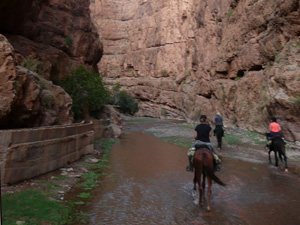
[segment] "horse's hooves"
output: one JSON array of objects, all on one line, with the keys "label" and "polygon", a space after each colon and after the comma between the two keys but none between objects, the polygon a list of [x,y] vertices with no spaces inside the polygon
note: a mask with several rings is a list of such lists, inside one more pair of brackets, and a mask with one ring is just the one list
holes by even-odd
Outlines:
[{"label": "horse's hooves", "polygon": [[192,192],[192,196],[195,200],[196,195],[196,191],[194,189]]},{"label": "horse's hooves", "polygon": [[208,213],[211,209],[208,205],[206,209],[208,211]]}]

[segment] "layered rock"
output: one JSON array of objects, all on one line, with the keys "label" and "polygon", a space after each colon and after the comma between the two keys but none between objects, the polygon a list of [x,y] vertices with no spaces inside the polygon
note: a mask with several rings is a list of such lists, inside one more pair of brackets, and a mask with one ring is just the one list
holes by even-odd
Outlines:
[{"label": "layered rock", "polygon": [[104,46],[104,54],[98,66],[100,71],[105,77],[105,81],[111,85],[119,83],[128,91],[140,100],[139,104],[140,110],[137,115],[157,117],[167,117],[191,120],[198,120],[199,114],[207,114],[212,120],[217,110],[224,116],[226,125],[233,125],[261,132],[266,132],[270,116],[276,116],[283,128],[283,134],[290,141],[300,140],[300,119],[299,115],[300,83],[300,18],[299,0],[276,0],[272,1],[264,0],[215,0],[209,1],[179,0],[96,0],[90,7]]},{"label": "layered rock", "polygon": [[72,70],[81,65],[83,65],[90,70],[98,71],[97,64],[101,57],[102,53],[102,46],[90,17],[89,5],[89,1],[81,0],[61,0],[63,1],[51,0],[44,1],[36,0],[26,0],[22,1],[12,0],[3,0],[0,4],[0,31],[4,36],[1,35],[0,48],[0,100],[1,104],[0,109],[0,128],[20,128],[72,123],[73,118],[71,110],[72,101],[68,94],[66,94],[62,88],[54,85],[51,81],[55,83],[63,77],[70,74]]},{"label": "layered rock", "polygon": [[45,126],[57,124],[68,124],[72,123],[73,117],[71,110],[72,100],[68,94],[60,87],[55,85],[51,82],[41,77],[37,74],[23,67],[17,65],[14,56],[13,48],[6,38],[2,35],[0,35],[0,91],[1,95],[0,102],[0,119],[1,129],[6,128],[17,128],[32,127]]},{"label": "layered rock", "polygon": [[102,46],[98,38],[98,35],[90,17],[89,8],[89,1],[81,0],[61,0],[63,1],[51,0],[44,1],[36,0],[26,0],[21,2],[14,0],[3,0],[0,4],[1,15],[0,16],[0,33],[5,34],[15,49],[18,55],[17,60],[20,65],[26,57],[32,56],[36,59],[42,62],[41,75],[47,79],[56,80],[61,78],[69,74],[71,70],[80,65],[84,65],[89,69],[97,70],[97,66],[102,54]]}]

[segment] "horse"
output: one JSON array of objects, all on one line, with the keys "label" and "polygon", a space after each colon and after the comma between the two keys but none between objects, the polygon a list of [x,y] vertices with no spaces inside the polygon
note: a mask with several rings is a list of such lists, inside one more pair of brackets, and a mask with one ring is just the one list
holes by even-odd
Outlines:
[{"label": "horse", "polygon": [[214,130],[214,134],[216,135],[218,144],[218,149],[222,149],[222,138],[224,135],[224,131],[222,126],[216,126],[216,128]]},{"label": "horse", "polygon": [[278,167],[278,161],[277,152],[281,161],[282,162],[283,162],[282,157],[284,158],[285,164],[285,172],[288,172],[287,159],[285,152],[285,146],[284,142],[281,137],[274,137],[269,147],[269,153],[268,151],[269,159],[269,163],[272,164],[271,156],[271,152],[274,151],[275,157],[275,166]]},{"label": "horse", "polygon": [[[199,205],[202,206],[202,199],[205,193],[205,178],[207,177],[208,188],[207,195],[208,196],[207,201],[207,211],[211,211],[210,205],[210,201],[212,185],[212,180],[213,180],[217,183],[222,186],[223,186],[227,185],[221,181],[214,173],[214,168],[213,155],[210,150],[209,150],[205,148],[200,148],[195,151],[193,163],[194,163],[194,178],[193,183],[194,181],[194,186],[193,193],[196,193],[196,186],[198,183],[199,191]],[[203,174],[202,185],[201,182],[201,177]]]}]

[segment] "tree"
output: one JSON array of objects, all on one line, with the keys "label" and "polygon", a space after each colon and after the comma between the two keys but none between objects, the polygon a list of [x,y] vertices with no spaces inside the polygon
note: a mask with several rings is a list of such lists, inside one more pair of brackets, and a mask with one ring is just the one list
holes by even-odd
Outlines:
[{"label": "tree", "polygon": [[85,108],[88,108],[89,114],[92,116],[97,118],[98,113],[100,112],[103,105],[108,103],[110,96],[109,92],[102,82],[102,78],[96,73],[88,71],[84,66],[80,66],[80,67],[72,71],[72,75],[67,76],[60,81],[61,86],[63,87],[65,91],[69,94],[73,101],[72,110],[74,114],[74,120],[82,119]]}]

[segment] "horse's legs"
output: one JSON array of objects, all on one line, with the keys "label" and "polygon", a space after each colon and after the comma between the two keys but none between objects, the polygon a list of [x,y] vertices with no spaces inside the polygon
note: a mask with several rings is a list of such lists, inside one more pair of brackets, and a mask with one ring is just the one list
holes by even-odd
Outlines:
[{"label": "horse's legs", "polygon": [[200,174],[198,179],[199,193],[199,204],[200,206],[204,204],[202,202],[203,196],[203,188],[201,184],[201,174]]},{"label": "horse's legs", "polygon": [[272,164],[271,155],[271,151],[270,149],[268,153],[269,157],[269,164]]},{"label": "horse's legs", "polygon": [[282,145],[281,151],[284,158],[285,164],[285,172],[288,172],[287,159],[285,152],[285,146],[283,142]]},{"label": "horse's legs", "polygon": [[285,152],[284,154],[283,157],[284,155],[285,167],[285,172],[288,172],[287,159]]},{"label": "horse's legs", "polygon": [[203,174],[202,186],[203,190],[203,195],[205,195],[205,182],[206,176],[207,175]]},{"label": "horse's legs", "polygon": [[207,211],[210,211],[211,210],[210,205],[210,201],[212,189],[212,179],[208,177],[207,180],[208,185],[207,196]]},{"label": "horse's legs", "polygon": [[275,155],[275,166],[278,167],[278,160],[277,151],[276,150],[274,151]]},{"label": "horse's legs", "polygon": [[221,132],[217,132],[217,136],[218,148],[221,149],[222,147],[222,136]]},{"label": "horse's legs", "polygon": [[197,181],[196,176],[196,172],[195,172],[193,181],[194,185],[193,192],[192,193],[192,197],[195,198],[196,194],[196,185]]}]

